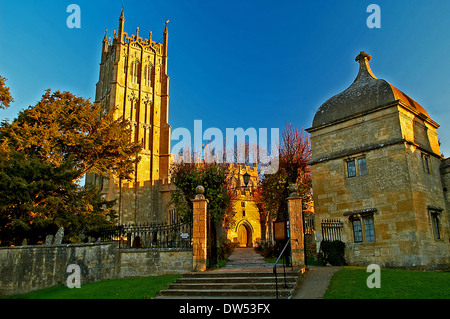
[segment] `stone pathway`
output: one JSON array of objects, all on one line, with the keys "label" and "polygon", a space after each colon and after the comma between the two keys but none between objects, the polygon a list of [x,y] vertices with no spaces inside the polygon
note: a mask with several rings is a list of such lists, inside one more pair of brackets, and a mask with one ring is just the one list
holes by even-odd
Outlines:
[{"label": "stone pathway", "polygon": [[291,299],[322,299],[330,283],[331,279],[336,272],[342,268],[338,266],[328,266],[324,267],[316,266],[308,266],[309,270],[305,273],[305,277],[300,284],[299,288],[292,295]]},{"label": "stone pathway", "polygon": [[233,252],[229,257],[225,267],[220,268],[213,271],[227,271],[231,269],[240,269],[259,268],[263,268],[268,270],[273,268],[273,264],[269,263],[264,260],[263,256],[257,253],[254,248],[235,248]]}]

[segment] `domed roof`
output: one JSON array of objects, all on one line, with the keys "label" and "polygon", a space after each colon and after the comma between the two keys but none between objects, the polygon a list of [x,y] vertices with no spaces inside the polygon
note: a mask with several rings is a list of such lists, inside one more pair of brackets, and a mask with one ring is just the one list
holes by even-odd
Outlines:
[{"label": "domed roof", "polygon": [[424,117],[429,118],[429,116],[423,107],[418,103],[383,79],[377,79],[370,69],[369,63],[371,56],[364,52],[360,52],[360,54],[354,59],[360,63],[359,72],[353,83],[344,91],[332,97],[322,104],[316,113],[313,122],[312,128],[314,128],[339,121],[387,106],[395,102],[398,102],[406,107],[415,111]]}]

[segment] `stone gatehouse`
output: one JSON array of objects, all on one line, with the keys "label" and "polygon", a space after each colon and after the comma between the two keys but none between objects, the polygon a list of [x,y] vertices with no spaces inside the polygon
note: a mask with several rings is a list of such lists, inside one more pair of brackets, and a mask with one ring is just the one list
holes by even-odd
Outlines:
[{"label": "stone gatehouse", "polygon": [[450,161],[441,156],[437,130],[440,125],[430,118],[424,107],[386,81],[375,77],[369,66],[370,56],[362,51],[355,60],[359,63],[359,72],[354,82],[345,90],[326,101],[316,112],[311,128],[307,130],[311,135],[312,158],[311,163],[313,194],[317,225],[324,219],[338,219],[343,223],[342,238],[346,245],[346,261],[354,265],[365,265],[373,263],[388,267],[434,267],[447,268],[450,260],[448,211],[450,207],[448,189],[450,182]]}]

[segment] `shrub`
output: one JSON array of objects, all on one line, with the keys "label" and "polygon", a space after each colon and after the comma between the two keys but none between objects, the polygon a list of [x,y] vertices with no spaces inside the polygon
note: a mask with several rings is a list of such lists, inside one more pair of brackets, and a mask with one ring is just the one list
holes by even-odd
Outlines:
[{"label": "shrub", "polygon": [[217,249],[217,253],[218,257],[216,257],[220,260],[228,260],[226,259],[230,256],[234,249],[234,245],[226,237],[222,236],[218,242]]},{"label": "shrub", "polygon": [[267,242],[257,242],[257,247],[255,247],[256,252],[257,252],[265,258],[272,257],[273,257],[273,251]]},{"label": "shrub", "polygon": [[316,252],[316,242],[314,236],[314,235],[309,234],[305,234],[304,239],[305,243],[306,257],[316,257],[317,253]]},{"label": "shrub", "polygon": [[265,258],[277,258],[280,254],[286,242],[282,241],[275,241],[274,243],[266,242],[259,242],[257,243],[257,247],[255,248],[256,252],[257,252]]},{"label": "shrub", "polygon": [[345,243],[339,240],[329,241],[325,240],[320,243],[319,260],[325,265],[328,263],[334,266],[346,265],[344,254],[345,254]]}]

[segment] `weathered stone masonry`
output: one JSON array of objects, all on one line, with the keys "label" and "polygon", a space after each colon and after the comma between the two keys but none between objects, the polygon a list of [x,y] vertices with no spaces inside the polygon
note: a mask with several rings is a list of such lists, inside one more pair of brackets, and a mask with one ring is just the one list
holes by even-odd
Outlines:
[{"label": "weathered stone masonry", "polygon": [[164,249],[119,249],[117,243],[90,243],[84,244],[25,246],[0,248],[0,296],[5,295],[25,293],[32,291],[66,283],[67,278],[71,273],[66,271],[68,264],[74,264],[80,266],[81,274],[81,285],[91,282],[110,279],[184,273],[192,270],[192,250]]},{"label": "weathered stone masonry", "polygon": [[342,241],[346,242],[346,259],[350,264],[359,265],[377,264],[388,267],[448,268],[450,255],[448,210],[449,160],[443,159],[440,153],[437,130],[439,125],[431,119],[425,109],[418,103],[386,81],[375,77],[369,66],[370,56],[362,51],[356,59],[359,63],[359,72],[354,82],[345,90],[326,101],[317,111],[311,128],[307,130],[311,135],[312,159],[310,163],[316,219],[320,221],[327,218],[340,219],[343,223]]}]

